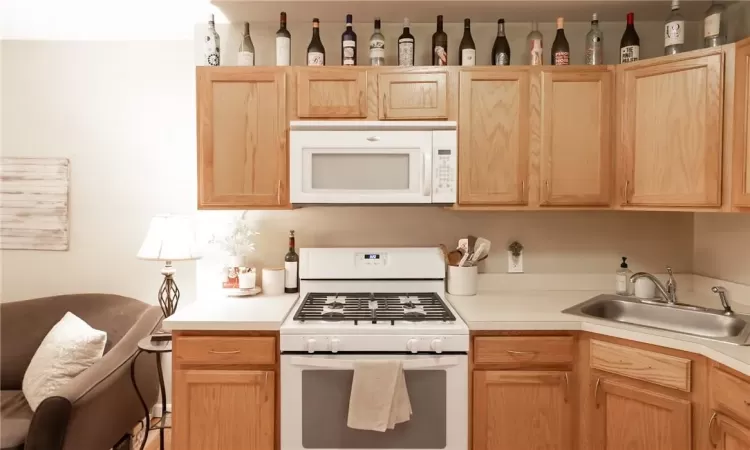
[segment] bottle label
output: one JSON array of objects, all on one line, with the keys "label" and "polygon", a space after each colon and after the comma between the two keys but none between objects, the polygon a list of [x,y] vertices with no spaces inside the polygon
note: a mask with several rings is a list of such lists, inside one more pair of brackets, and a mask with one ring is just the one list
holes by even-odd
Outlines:
[{"label": "bottle label", "polygon": [[617,274],[616,277],[616,293],[621,294],[626,294],[628,291],[628,279],[626,274]]},{"label": "bottle label", "polygon": [[286,37],[276,37],[276,66],[290,66],[290,49],[291,39]]},{"label": "bottle label", "polygon": [[414,66],[414,40],[410,38],[405,38],[403,39],[399,39],[398,44],[398,52],[399,66]]},{"label": "bottle label", "polygon": [[625,46],[620,49],[620,63],[625,63],[637,61],[639,60],[639,51],[640,47],[637,45],[630,46]]},{"label": "bottle label", "polygon": [[565,52],[559,51],[554,54],[554,65],[569,65],[569,52]]},{"label": "bottle label", "polygon": [[206,65],[213,66],[220,66],[220,50],[218,42],[215,37],[210,34],[205,37],[205,61]]},{"label": "bottle label", "polygon": [[461,52],[461,66],[475,66],[476,62],[475,59],[476,53],[476,49],[462,49]]},{"label": "bottle label", "polygon": [[238,54],[238,66],[254,66],[254,53],[247,51],[240,51]]},{"label": "bottle label", "polygon": [[494,64],[499,66],[503,66],[510,65],[510,61],[509,56],[507,53],[498,53],[494,55]]},{"label": "bottle label", "polygon": [[434,65],[441,66],[446,66],[448,65],[447,58],[447,50],[442,46],[435,46],[434,51],[436,64]]},{"label": "bottle label", "polygon": [[351,65],[355,65],[355,62],[356,42],[352,40],[342,40],[343,61],[342,62],[344,66]]},{"label": "bottle label", "polygon": [[708,16],[704,18],[704,37],[716,36],[720,34],[720,29],[721,13],[715,13]]},{"label": "bottle label", "polygon": [[285,274],[285,288],[297,288],[297,280],[298,262],[284,262]]},{"label": "bottle label", "polygon": [[308,52],[307,57],[308,62],[308,66],[323,66],[324,64],[324,54],[321,52]]},{"label": "bottle label", "polygon": [[530,42],[530,55],[529,64],[535,66],[543,64],[543,54],[542,39],[532,39]]},{"label": "bottle label", "polygon": [[381,59],[385,58],[385,44],[384,40],[380,39],[372,39],[370,42],[369,54],[371,59]]},{"label": "bottle label", "polygon": [[685,30],[684,32],[685,25],[684,21],[672,21],[665,24],[665,47],[675,45],[679,45],[684,44]]}]

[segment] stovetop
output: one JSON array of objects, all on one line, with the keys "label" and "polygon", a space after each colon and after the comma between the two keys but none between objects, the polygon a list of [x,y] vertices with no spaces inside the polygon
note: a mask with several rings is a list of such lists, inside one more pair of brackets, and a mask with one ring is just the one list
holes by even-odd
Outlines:
[{"label": "stovetop", "polygon": [[384,323],[395,325],[402,321],[409,322],[423,322],[427,321],[451,323],[457,319],[437,293],[430,293],[326,293],[310,292],[306,295],[294,315],[293,320],[301,322],[310,321],[337,322],[348,322],[357,325],[361,323],[369,323],[373,324]]}]

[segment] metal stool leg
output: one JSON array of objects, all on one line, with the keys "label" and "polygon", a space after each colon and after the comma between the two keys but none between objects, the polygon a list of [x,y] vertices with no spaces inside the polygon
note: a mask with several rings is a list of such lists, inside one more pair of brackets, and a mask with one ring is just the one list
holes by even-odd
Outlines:
[{"label": "metal stool leg", "polygon": [[131,367],[130,374],[132,384],[135,390],[140,402],[144,409],[145,413],[145,418],[146,420],[144,425],[145,429],[144,437],[141,445],[140,450],[143,450],[147,441],[150,427],[150,411],[138,388],[135,377],[135,371],[136,361],[143,351],[139,349],[133,359],[131,363]]},{"label": "metal stool leg", "polygon": [[160,388],[161,397],[162,401],[162,418],[160,430],[160,450],[164,450],[165,435],[165,430],[164,426],[166,422],[167,412],[167,408],[166,391],[161,361],[161,353],[156,353],[157,367],[158,376]]}]

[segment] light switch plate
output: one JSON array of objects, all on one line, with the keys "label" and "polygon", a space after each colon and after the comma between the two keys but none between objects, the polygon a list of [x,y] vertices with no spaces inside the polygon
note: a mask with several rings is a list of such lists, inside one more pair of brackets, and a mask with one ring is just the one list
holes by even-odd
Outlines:
[{"label": "light switch plate", "polygon": [[507,251],[508,257],[508,273],[523,273],[523,253],[522,251],[518,257],[514,257],[511,251]]}]

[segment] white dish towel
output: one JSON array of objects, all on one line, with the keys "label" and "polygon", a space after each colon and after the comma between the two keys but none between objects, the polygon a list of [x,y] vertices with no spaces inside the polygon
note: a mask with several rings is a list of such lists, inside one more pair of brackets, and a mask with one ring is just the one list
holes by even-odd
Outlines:
[{"label": "white dish towel", "polygon": [[402,362],[397,360],[363,360],[354,363],[354,373],[350,399],[347,426],[350,428],[383,432],[389,429],[394,429],[395,425],[410,420],[412,411],[405,380]]}]

